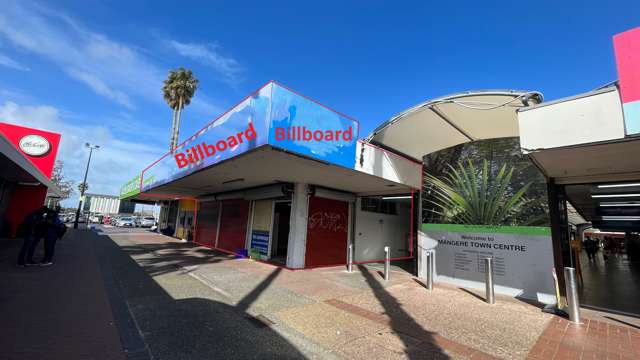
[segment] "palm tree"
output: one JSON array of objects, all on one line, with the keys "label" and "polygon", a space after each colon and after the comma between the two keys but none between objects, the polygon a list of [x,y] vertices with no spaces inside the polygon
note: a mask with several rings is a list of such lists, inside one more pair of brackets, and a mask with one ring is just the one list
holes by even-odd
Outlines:
[{"label": "palm tree", "polygon": [[487,160],[485,158],[482,169],[476,169],[470,160],[466,168],[460,161],[457,167],[449,166],[449,170],[443,180],[426,173],[426,182],[433,197],[432,202],[438,210],[432,210],[440,215],[446,221],[465,224],[482,225],[508,225],[514,216],[528,201],[524,196],[531,184],[527,183],[514,193],[511,187],[511,180],[515,168],[511,167],[508,171],[505,163],[495,177],[491,177]]},{"label": "palm tree", "polygon": [[180,67],[179,69],[170,71],[162,89],[165,100],[173,111],[172,131],[170,143],[170,151],[174,151],[178,143],[181,114],[185,106],[190,104],[192,98],[195,94],[199,82],[194,76],[191,70]]},{"label": "palm tree", "polygon": [[174,82],[175,84],[177,72],[173,70],[171,70],[168,75],[167,79],[164,80],[164,84],[162,88],[163,93],[163,97],[172,110],[172,120],[169,150],[173,153],[175,141],[174,137],[176,130],[176,114],[178,106],[178,102],[173,87]]},{"label": "palm tree", "polygon": [[84,182],[80,183],[79,183],[77,187],[80,194],[84,194],[89,188],[89,184]]}]

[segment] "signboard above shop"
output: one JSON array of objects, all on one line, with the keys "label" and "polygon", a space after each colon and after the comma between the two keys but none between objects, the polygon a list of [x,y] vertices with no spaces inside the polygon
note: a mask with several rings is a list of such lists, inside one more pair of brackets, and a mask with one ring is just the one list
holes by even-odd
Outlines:
[{"label": "signboard above shop", "polygon": [[626,135],[631,135],[640,134],[640,27],[615,35],[613,39],[619,80],[620,92],[625,120]]},{"label": "signboard above shop", "polygon": [[41,171],[44,175],[50,179],[54,167],[61,135],[57,133],[5,123],[0,123],[0,133],[6,137],[17,149]]},{"label": "signboard above shop", "polygon": [[265,145],[351,169],[356,167],[356,145],[359,134],[359,122],[328,108],[275,82],[270,82],[264,86],[182,143],[173,153],[168,153],[142,172],[142,192],[186,176],[195,172]]}]

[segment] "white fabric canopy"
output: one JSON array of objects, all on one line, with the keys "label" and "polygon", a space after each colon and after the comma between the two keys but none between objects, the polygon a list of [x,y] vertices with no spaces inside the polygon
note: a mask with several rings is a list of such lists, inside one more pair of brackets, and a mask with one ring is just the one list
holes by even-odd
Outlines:
[{"label": "white fabric canopy", "polygon": [[523,107],[540,103],[543,98],[541,93],[536,92],[509,90],[488,90],[486,91],[472,91],[451,95],[421,103],[391,118],[376,129],[367,137],[367,141],[400,153],[420,161],[424,155],[466,142],[485,139],[519,136],[516,110]]}]

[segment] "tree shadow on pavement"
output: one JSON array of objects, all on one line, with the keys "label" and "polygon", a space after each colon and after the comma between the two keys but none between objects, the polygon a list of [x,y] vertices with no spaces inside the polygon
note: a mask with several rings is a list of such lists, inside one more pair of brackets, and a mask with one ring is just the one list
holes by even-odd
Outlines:
[{"label": "tree shadow on pavement", "polygon": [[149,275],[155,271],[152,264],[140,265],[109,237],[100,237],[95,243],[111,306],[121,339],[130,359],[271,359],[297,359],[305,357],[296,347],[271,328],[270,323],[260,316],[254,317],[246,312],[249,307],[279,274],[280,268],[274,271],[234,307],[210,298],[220,296],[196,280],[183,274],[163,276],[163,285],[167,281],[170,285],[167,291]]},{"label": "tree shadow on pavement", "polygon": [[450,359],[438,345],[435,338],[436,334],[426,330],[419,324],[415,321],[411,315],[402,309],[401,305],[395,297],[391,295],[369,270],[366,266],[358,265],[359,270],[372,290],[377,300],[383,307],[387,316],[390,320],[389,324],[392,330],[397,333],[404,344],[406,349],[405,352],[408,359]]}]

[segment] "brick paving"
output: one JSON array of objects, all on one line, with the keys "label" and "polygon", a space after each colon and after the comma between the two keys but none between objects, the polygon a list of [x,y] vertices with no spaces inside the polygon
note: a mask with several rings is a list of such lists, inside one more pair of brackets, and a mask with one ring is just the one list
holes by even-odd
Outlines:
[{"label": "brick paving", "polygon": [[554,317],[528,355],[527,359],[636,359],[640,359],[640,330],[630,327],[616,325],[591,319],[584,319],[583,323],[578,325],[559,317]]},{"label": "brick paving", "polygon": [[[417,340],[423,342],[420,346],[428,348],[432,348],[434,345],[446,351],[458,355],[475,359],[497,359],[497,358],[473,348],[448,339],[436,333],[430,333],[428,337],[423,337]],[[393,321],[389,316],[370,311],[354,305],[346,303],[336,299],[331,299],[324,302],[342,310],[384,325],[392,325]],[[397,331],[401,332],[408,336],[415,336],[417,332],[414,332],[410,323],[397,325]]]},{"label": "brick paving", "polygon": [[[283,358],[416,359],[640,359],[640,331],[636,328],[586,317],[584,324],[574,325],[562,318],[543,313],[536,307],[509,297],[498,296],[496,305],[485,304],[480,293],[438,283],[430,293],[408,273],[395,269],[389,282],[382,281],[378,265],[360,266],[351,274],[341,267],[292,271],[230,256],[147,232],[115,233],[109,237],[83,231],[61,242],[55,267],[36,269],[12,268],[13,251],[0,251],[0,317],[2,321],[0,341],[0,359],[143,359],[147,350],[150,358],[208,358],[219,356],[238,359],[240,348],[247,354],[272,358],[279,352]],[[134,325],[120,326],[123,313]],[[229,338],[222,342],[219,334],[228,334]],[[248,338],[255,342],[248,349]]]},{"label": "brick paving", "polygon": [[[407,311],[409,316],[400,320],[394,319],[392,310],[379,306],[380,298],[376,299],[370,292],[371,285],[363,281],[354,281],[352,274],[346,274],[340,267],[298,272],[283,272],[274,283],[326,305],[358,318],[366,319],[368,323],[354,322],[361,326],[369,326],[374,330],[368,333],[352,329],[348,325],[332,326],[321,321],[320,316],[331,317],[333,313],[325,307],[311,305],[280,309],[269,315],[280,320],[289,321],[291,326],[306,335],[318,339],[338,354],[347,358],[373,357],[373,353],[386,358],[475,358],[579,359],[640,359],[640,331],[633,328],[586,318],[584,325],[576,326],[562,318],[542,313],[539,309],[511,298],[498,296],[498,304],[492,307],[481,302],[481,295],[438,284],[439,293],[425,295],[417,282],[406,274],[394,273],[389,284],[380,283],[385,292],[399,300],[397,305]],[[204,266],[195,272],[214,273],[224,267],[231,266],[238,271],[264,275],[270,272],[269,266],[241,260]],[[424,308],[436,307],[447,301],[461,307],[473,307],[475,311],[459,309],[457,314],[450,317],[445,316],[445,325],[438,326],[438,318],[452,309],[443,307],[428,314],[421,313],[420,306],[413,306],[419,301]],[[333,330],[344,333],[347,339],[341,341],[329,333]],[[305,323],[314,322],[320,328],[327,326],[326,330],[308,329]],[[510,322],[524,331],[514,332],[515,327],[499,327],[503,322]],[[516,315],[492,321],[491,317],[500,317],[505,310]],[[492,344],[480,338],[482,332],[491,333]],[[373,334],[395,339],[391,341],[377,341]],[[419,298],[410,295],[412,291],[418,293]],[[313,312],[321,313],[316,321]],[[153,242],[159,239],[145,238],[144,240]],[[418,352],[422,357],[414,355],[421,349],[428,352]],[[530,336],[530,343],[522,340]],[[376,347],[387,347],[383,351]],[[498,328],[492,334],[491,328]]]},{"label": "brick paving", "polygon": [[282,270],[266,264],[239,259],[190,244],[180,243],[165,237],[120,234],[114,237],[131,241],[157,257],[157,264],[147,263],[147,272],[161,274],[167,270],[167,263],[182,268],[228,299],[228,303],[238,306],[242,299],[266,282],[270,282],[247,308],[250,314],[263,316],[275,324],[274,328],[283,327],[325,348],[329,354],[348,359],[376,358],[395,359],[525,359],[552,316],[541,312],[538,308],[511,298],[499,296],[497,305],[489,305],[478,299],[478,294],[439,284],[433,292],[428,292],[406,272],[394,271],[389,282],[383,281],[378,271],[379,265],[359,267],[352,273],[348,273],[341,267],[296,271]]}]

